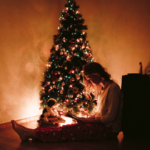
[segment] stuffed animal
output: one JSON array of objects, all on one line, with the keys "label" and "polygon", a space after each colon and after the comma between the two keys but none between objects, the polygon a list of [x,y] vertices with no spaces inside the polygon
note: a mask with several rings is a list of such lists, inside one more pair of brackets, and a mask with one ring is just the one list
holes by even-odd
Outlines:
[{"label": "stuffed animal", "polygon": [[58,114],[58,113],[55,107],[57,106],[57,101],[55,99],[51,98],[50,98],[46,106],[43,110],[43,112],[41,116],[40,115],[40,119],[45,121],[48,122],[50,120],[57,120],[59,115]]}]

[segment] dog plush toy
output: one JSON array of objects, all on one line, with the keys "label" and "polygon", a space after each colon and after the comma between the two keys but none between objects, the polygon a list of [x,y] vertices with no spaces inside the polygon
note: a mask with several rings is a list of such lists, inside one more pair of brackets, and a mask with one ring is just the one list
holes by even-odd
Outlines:
[{"label": "dog plush toy", "polygon": [[46,122],[48,122],[50,120],[57,120],[59,115],[58,114],[58,113],[55,107],[57,106],[57,101],[55,99],[51,98],[48,100],[48,102],[46,106],[43,110],[43,112],[40,118],[41,119],[45,121]]}]

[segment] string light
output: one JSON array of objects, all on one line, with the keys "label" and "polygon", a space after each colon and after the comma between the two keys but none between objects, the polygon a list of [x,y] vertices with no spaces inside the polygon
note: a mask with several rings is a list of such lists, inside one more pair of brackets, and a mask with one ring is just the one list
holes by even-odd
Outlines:
[{"label": "string light", "polygon": [[82,34],[85,35],[85,31],[83,31]]},{"label": "string light", "polygon": [[84,49],[85,48],[85,44],[84,46],[83,44],[81,48]]},{"label": "string light", "polygon": [[75,47],[72,47],[72,51],[76,50],[75,49]]},{"label": "string light", "polygon": [[59,78],[60,82],[63,78],[61,75]]},{"label": "string light", "polygon": [[55,45],[55,50],[58,51],[59,47],[59,45]]},{"label": "string light", "polygon": [[79,14],[79,11],[77,9],[76,14]]},{"label": "string light", "polygon": [[69,8],[67,6],[66,8],[67,12]]},{"label": "string light", "polygon": [[47,66],[47,68],[51,67],[51,64],[48,63]]},{"label": "string light", "polygon": [[80,40],[79,39],[76,40],[79,44]]},{"label": "string light", "polygon": [[72,84],[68,87],[72,88],[73,87]]},{"label": "string light", "polygon": [[66,42],[65,37],[63,37],[63,42]]},{"label": "string light", "polygon": [[86,49],[90,49],[90,47],[88,46],[86,46]]}]

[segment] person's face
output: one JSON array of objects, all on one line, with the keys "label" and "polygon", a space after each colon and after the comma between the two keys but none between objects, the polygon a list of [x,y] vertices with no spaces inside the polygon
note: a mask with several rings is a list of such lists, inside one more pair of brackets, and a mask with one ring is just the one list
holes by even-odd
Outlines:
[{"label": "person's face", "polygon": [[86,80],[94,85],[99,85],[99,84],[103,86],[103,80],[100,76],[99,74],[92,74],[90,75],[84,75],[84,77]]}]

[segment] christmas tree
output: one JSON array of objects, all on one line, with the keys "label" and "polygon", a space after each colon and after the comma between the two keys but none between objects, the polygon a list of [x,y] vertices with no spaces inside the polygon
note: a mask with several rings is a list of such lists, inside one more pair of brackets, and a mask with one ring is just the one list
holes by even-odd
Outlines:
[{"label": "christmas tree", "polygon": [[42,83],[42,88],[40,94],[41,105],[43,109],[50,98],[56,99],[59,105],[59,109],[66,112],[71,110],[74,115],[77,115],[86,113],[90,115],[93,111],[95,107],[96,103],[92,94],[88,99],[83,92],[84,87],[83,82],[82,71],[83,67],[86,63],[94,61],[90,48],[87,40],[86,42],[86,34],[85,30],[87,30],[87,26],[83,24],[84,20],[78,10],[79,6],[77,6],[75,0],[67,0],[67,4],[65,5],[65,9],[62,10],[61,15],[59,19],[61,24],[58,27],[58,34],[54,36],[54,44],[50,51],[51,53],[47,64],[47,68],[44,74],[44,80]]}]

